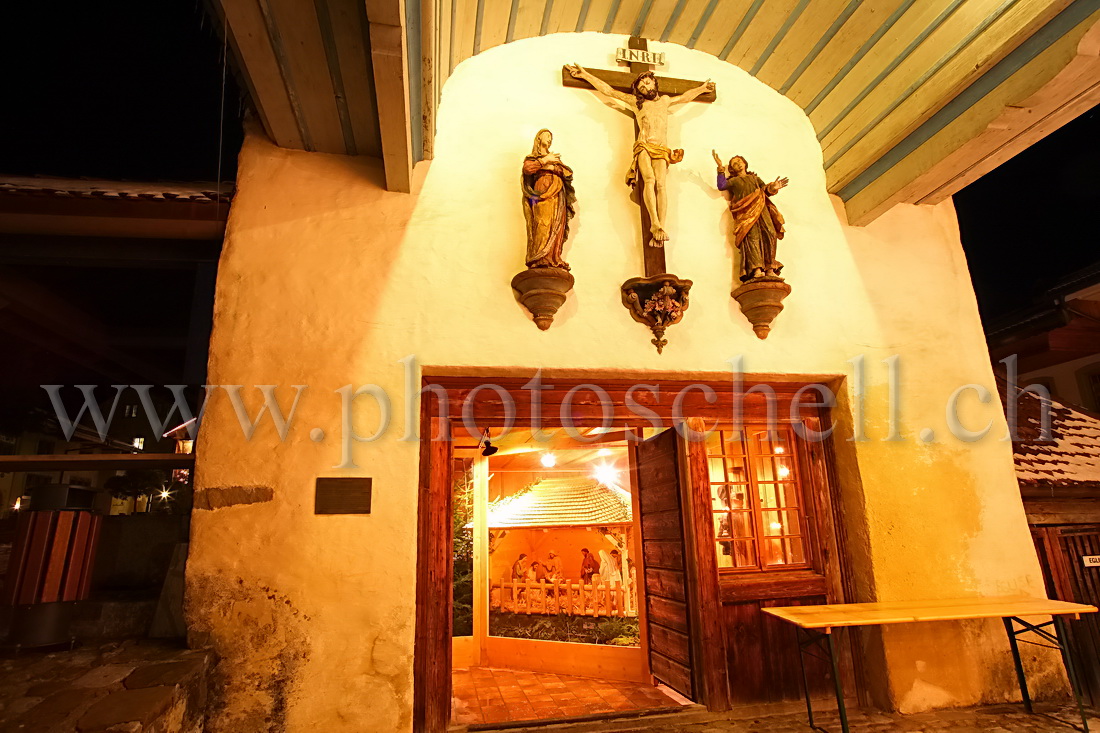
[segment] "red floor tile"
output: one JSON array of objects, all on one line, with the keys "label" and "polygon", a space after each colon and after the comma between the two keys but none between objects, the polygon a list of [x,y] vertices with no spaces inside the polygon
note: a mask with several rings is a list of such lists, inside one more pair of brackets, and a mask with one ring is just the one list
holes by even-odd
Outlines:
[{"label": "red floor tile", "polygon": [[678,707],[677,703],[656,688],[649,685],[498,668],[473,668],[468,670],[455,670],[453,677],[453,720],[461,724],[484,724],[528,720],[544,720],[614,713],[662,707]]}]

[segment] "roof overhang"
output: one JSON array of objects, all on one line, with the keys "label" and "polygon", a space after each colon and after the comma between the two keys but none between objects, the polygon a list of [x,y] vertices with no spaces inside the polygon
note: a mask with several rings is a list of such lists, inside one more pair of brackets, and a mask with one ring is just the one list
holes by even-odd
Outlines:
[{"label": "roof overhang", "polygon": [[489,48],[533,36],[584,31],[639,35],[702,50],[746,70],[802,107],[814,125],[823,148],[829,191],[844,200],[850,222],[862,226],[896,203],[931,204],[944,199],[1100,101],[1100,10],[1092,0],[1042,0],[1024,3],[987,0],[801,0],[797,2],[731,2],[727,0],[458,0],[440,3],[435,0],[210,0],[220,17],[256,111],[270,137],[282,147],[383,158],[390,190],[410,191],[414,162],[431,158],[435,115],[443,85],[458,63]]}]

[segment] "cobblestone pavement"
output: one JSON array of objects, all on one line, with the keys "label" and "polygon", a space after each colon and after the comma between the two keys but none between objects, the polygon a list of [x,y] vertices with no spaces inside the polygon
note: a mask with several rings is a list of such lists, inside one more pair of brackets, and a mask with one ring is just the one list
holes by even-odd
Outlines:
[{"label": "cobblestone pavement", "polygon": [[[956,733],[1065,733],[1074,730],[1081,730],[1081,721],[1075,707],[1044,705],[1036,705],[1036,715],[1028,715],[1019,704],[943,711],[911,715],[892,715],[871,711],[850,711],[849,718],[851,733],[946,731]],[[669,733],[813,733],[807,723],[806,714],[799,715],[780,715],[749,719],[664,726],[646,729]],[[829,733],[841,733],[839,719],[835,711],[815,713],[815,724]],[[1100,731],[1100,714],[1091,710],[1089,721],[1091,731]]]},{"label": "cobblestone pavement", "polygon": [[[0,659],[0,731],[35,733],[96,733],[109,730],[200,730],[205,699],[206,675],[211,661],[205,652],[190,651],[177,644],[145,640],[116,642],[80,647],[71,651],[47,653],[27,651],[18,655]],[[164,728],[161,722],[172,719],[174,727]]]}]

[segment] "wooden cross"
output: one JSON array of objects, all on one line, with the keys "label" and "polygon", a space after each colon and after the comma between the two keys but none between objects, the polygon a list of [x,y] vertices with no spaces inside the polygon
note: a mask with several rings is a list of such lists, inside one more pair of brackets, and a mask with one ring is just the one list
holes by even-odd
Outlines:
[{"label": "wooden cross", "polygon": [[[692,282],[667,272],[664,243],[653,240],[649,209],[642,196],[642,181],[638,179],[633,193],[641,211],[643,256],[645,276],[625,281],[621,287],[622,301],[634,320],[649,327],[654,337],[652,341],[660,354],[667,343],[664,335],[667,328],[679,322],[688,306],[688,297]],[[563,84],[570,87],[587,88],[594,87],[605,99],[614,95],[611,91],[633,96],[633,84],[640,73],[653,70],[653,64],[631,61],[628,72],[592,69],[571,72],[567,66],[562,68]],[[656,77],[658,92],[664,95],[677,96],[692,92],[684,101],[713,102],[716,97],[716,92],[699,90],[705,82],[701,82],[665,77]],[[635,36],[629,39],[629,50],[648,51],[647,39]],[[626,99],[615,99],[616,108],[627,109],[635,114],[635,139],[638,135],[637,112],[627,104]],[[574,72],[587,79],[572,76]],[[662,218],[668,213],[661,210]],[[668,113],[667,105],[663,110]]]},{"label": "wooden cross", "polygon": [[[641,231],[645,276],[652,277],[667,272],[664,247],[647,246],[650,236],[650,219],[648,211],[641,201],[640,192],[636,191],[636,197],[640,207],[642,223]],[[654,64],[637,62],[626,63],[620,60],[619,64],[629,67],[629,71],[594,69],[586,69],[594,76],[605,82],[616,90],[628,94],[632,94],[632,84],[641,72],[654,70]],[[702,82],[669,77],[656,76],[660,93],[664,95],[678,96],[699,86]],[[562,72],[563,86],[576,88],[591,89],[590,85],[582,79],[575,78],[563,65]],[[633,36],[628,39],[628,49],[648,51],[648,39],[641,37]],[[707,92],[697,97],[694,101],[711,103],[716,99],[716,92]],[[639,131],[635,122],[635,135]]]}]

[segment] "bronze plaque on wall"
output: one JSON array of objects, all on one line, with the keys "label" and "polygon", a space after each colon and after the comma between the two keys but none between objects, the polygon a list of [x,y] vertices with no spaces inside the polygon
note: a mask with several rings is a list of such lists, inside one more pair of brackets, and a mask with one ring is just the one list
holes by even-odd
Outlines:
[{"label": "bronze plaque on wall", "polygon": [[371,514],[372,479],[359,477],[342,477],[340,478],[316,478],[315,493],[315,514]]}]

